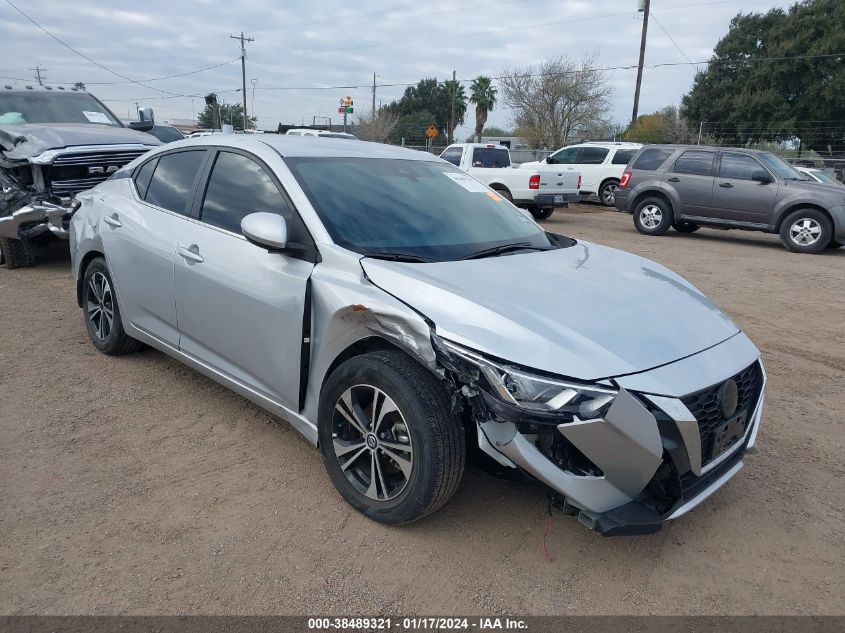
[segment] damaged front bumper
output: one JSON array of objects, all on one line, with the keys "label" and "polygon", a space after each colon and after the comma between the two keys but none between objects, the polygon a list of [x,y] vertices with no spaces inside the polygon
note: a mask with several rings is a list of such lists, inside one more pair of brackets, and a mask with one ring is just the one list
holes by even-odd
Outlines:
[{"label": "damaged front bumper", "polygon": [[[441,339],[435,347],[442,363],[461,386],[477,426],[479,448],[503,465],[521,469],[550,488],[560,503],[587,527],[607,536],[658,532],[665,521],[680,517],[708,498],[743,467],[742,456],[754,446],[763,410],[765,375],[756,349],[742,333],[714,347],[660,369],[637,376],[600,381],[601,386],[612,383],[618,390],[609,407],[601,409],[601,415],[588,419],[546,411],[533,411],[504,401],[485,383],[483,370],[473,376],[467,365],[479,356]],[[722,421],[713,411],[719,391],[731,380],[739,383],[736,408]],[[661,377],[669,377],[657,394],[640,391],[641,387],[654,388]]]},{"label": "damaged front bumper", "polygon": [[69,239],[69,227],[68,223],[72,210],[71,205],[65,206],[44,201],[27,204],[8,215],[0,217],[0,238],[17,239],[28,238],[48,232],[61,239]]}]

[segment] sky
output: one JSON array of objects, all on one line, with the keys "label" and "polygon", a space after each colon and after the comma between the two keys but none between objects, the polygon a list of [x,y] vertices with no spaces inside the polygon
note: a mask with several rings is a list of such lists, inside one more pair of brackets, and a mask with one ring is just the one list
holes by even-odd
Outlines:
[{"label": "sky", "polygon": [[[331,117],[333,123],[342,122],[337,110],[341,97],[352,96],[356,110],[371,109],[373,73],[377,74],[376,104],[400,98],[406,85],[426,77],[451,78],[452,72],[467,82],[478,75],[498,76],[506,69],[525,68],[547,58],[597,53],[602,68],[637,64],[642,23],[636,0],[431,0],[423,3],[406,0],[143,0],[26,0],[11,0],[22,12],[89,60],[69,50],[20,14],[7,0],[0,0],[0,84],[18,86],[35,83],[33,67],[47,68],[41,75],[54,85],[82,81],[122,119],[134,115],[136,105],[153,107],[157,120],[190,119],[204,107],[202,95],[214,91],[226,102],[241,102],[240,43],[229,36],[243,32],[248,36],[246,68],[248,111],[258,117],[258,128],[275,129],[277,124],[310,124],[315,116]],[[761,12],[790,3],[771,0],[652,0],[645,65],[707,60],[736,13]],[[641,115],[677,103],[692,84],[696,65],[645,68],[640,101]],[[606,78],[612,88],[611,118],[622,123],[631,117],[636,69],[607,70]],[[489,114],[488,125],[511,128],[510,111],[501,103]],[[471,109],[457,137],[469,135],[475,118]],[[146,80],[185,73],[194,74],[154,81]],[[143,81],[144,87],[124,80]]]}]

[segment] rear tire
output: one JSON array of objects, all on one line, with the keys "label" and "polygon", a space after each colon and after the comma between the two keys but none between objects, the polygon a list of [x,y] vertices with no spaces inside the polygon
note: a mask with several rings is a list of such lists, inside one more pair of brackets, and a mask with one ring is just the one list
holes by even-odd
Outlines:
[{"label": "rear tire", "polygon": [[827,245],[827,249],[836,249],[840,248],[845,245],[845,243],[837,241],[838,240],[832,239],[831,240]]},{"label": "rear tire", "polygon": [[351,358],[336,368],[326,381],[321,393],[318,420],[318,437],[322,459],[334,486],[345,500],[357,510],[373,520],[388,524],[403,524],[417,520],[439,509],[454,495],[463,474],[466,450],[464,429],[459,419],[451,412],[451,401],[444,387],[432,373],[407,355],[396,350],[382,350]]},{"label": "rear tire", "polygon": [[821,211],[811,208],[797,210],[792,213],[783,221],[780,231],[780,237],[786,248],[793,252],[813,254],[822,252],[830,243],[833,238],[833,228],[830,219]]},{"label": "rear tire", "polygon": [[610,180],[604,183],[603,183],[599,191],[598,197],[601,204],[607,207],[615,207],[615,193],[619,186],[619,181],[615,180]]},{"label": "rear tire", "polygon": [[533,207],[531,212],[535,219],[541,220],[545,220],[551,217],[555,209],[552,207],[545,207],[541,208]]},{"label": "rear tire", "polygon": [[16,239],[0,238],[0,264],[3,264],[8,269],[28,267],[34,266],[36,260],[34,256],[22,241]]},{"label": "rear tire", "polygon": [[84,319],[91,341],[100,352],[109,355],[120,355],[134,352],[142,346],[141,342],[128,336],[124,330],[113,283],[104,259],[99,256],[90,262],[84,274],[82,289],[82,302]]},{"label": "rear tire", "polygon": [[633,220],[636,230],[642,234],[656,236],[662,235],[672,226],[673,220],[673,213],[671,207],[665,199],[656,197],[649,197],[638,202],[633,211]]},{"label": "rear tire", "polygon": [[500,195],[510,202],[513,203],[513,198],[511,194],[507,189],[501,188],[494,188],[494,192],[495,191]]},{"label": "rear tire", "polygon": [[700,227],[699,225],[692,222],[684,221],[673,224],[673,228],[678,232],[683,233],[692,233],[698,230]]}]

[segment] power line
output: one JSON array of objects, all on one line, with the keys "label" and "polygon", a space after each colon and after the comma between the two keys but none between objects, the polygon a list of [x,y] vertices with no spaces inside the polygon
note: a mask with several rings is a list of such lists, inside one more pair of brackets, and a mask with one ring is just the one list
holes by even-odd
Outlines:
[{"label": "power line", "polygon": [[46,71],[46,68],[42,68],[38,65],[34,68],[28,69],[36,73],[36,79],[40,86],[44,86],[44,79],[41,74],[42,71]]},{"label": "power line", "polygon": [[175,96],[188,96],[186,95],[181,95],[141,83],[111,69],[93,59],[76,49],[53,34],[35,20],[25,13],[10,0],[5,0],[8,4],[27,20],[54,40],[84,59],[106,71],[130,82],[152,90]]},{"label": "power line", "polygon": [[669,39],[688,62],[692,64],[691,60],[663,26],[657,17],[657,16],[652,9],[650,15],[654,20],[657,25],[661,30]]}]

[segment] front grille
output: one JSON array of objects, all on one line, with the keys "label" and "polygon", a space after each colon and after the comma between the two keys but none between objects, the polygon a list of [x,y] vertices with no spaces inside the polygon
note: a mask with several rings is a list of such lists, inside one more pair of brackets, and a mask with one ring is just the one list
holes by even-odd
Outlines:
[{"label": "front grille", "polygon": [[145,153],[145,150],[133,150],[102,153],[76,153],[59,155],[48,168],[46,178],[48,187],[56,194],[62,196],[69,196],[90,188],[104,181],[115,171]]},{"label": "front grille", "polygon": [[[729,421],[721,413],[718,401],[718,394],[723,382],[706,389],[680,398],[698,422],[701,445],[701,460],[702,466],[706,466],[713,458],[714,441],[718,430]],[[737,382],[739,399],[736,413],[746,412],[746,427],[750,424],[756,404],[759,399],[763,383],[762,372],[759,362],[755,363],[732,377]]]}]

